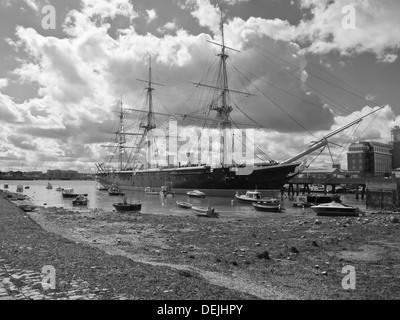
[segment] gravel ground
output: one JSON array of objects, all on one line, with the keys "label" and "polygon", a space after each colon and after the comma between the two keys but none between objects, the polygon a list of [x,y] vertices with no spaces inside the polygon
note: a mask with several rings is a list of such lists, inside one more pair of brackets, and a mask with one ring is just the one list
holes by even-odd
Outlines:
[{"label": "gravel ground", "polygon": [[[144,214],[123,214],[101,210],[73,211],[56,208],[40,208],[26,215],[7,200],[0,199],[0,260],[12,270],[35,270],[39,272],[44,265],[53,265],[57,273],[57,284],[62,283],[79,292],[72,292],[73,299],[149,299],[212,300],[323,299],[400,299],[400,271],[399,226],[397,213],[378,213],[357,218],[328,218],[309,215],[280,217],[207,219],[193,216],[189,210],[185,217]],[[342,287],[342,281],[346,274],[342,272],[343,267],[351,265],[355,268],[356,288],[347,290]],[[71,299],[71,295],[58,288],[50,294],[60,295],[52,298]]]},{"label": "gravel ground", "polygon": [[[213,284],[194,272],[184,272],[171,267],[153,265],[137,262],[118,254],[111,255],[98,248],[82,243],[77,243],[52,232],[48,232],[35,222],[25,213],[1,196],[0,201],[0,298],[4,300],[9,299],[107,299],[122,299],[137,300],[167,299],[174,300],[199,299],[234,300],[256,299],[255,296]],[[56,290],[45,290],[39,285],[42,268],[47,265],[55,266],[56,274]]]}]

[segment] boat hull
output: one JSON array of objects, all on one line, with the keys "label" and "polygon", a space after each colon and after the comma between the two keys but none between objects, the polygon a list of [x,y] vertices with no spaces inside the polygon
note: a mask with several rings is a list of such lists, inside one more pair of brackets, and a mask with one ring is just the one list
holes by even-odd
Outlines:
[{"label": "boat hull", "polygon": [[317,206],[313,206],[311,207],[313,211],[318,215],[316,216],[331,216],[329,217],[336,216],[357,216],[360,214],[360,210],[356,207],[351,206],[340,203],[334,202],[330,202],[332,203],[321,204]]},{"label": "boat hull", "polygon": [[137,212],[141,210],[142,205],[140,204],[128,204],[118,203],[114,203],[113,205],[116,209],[117,211],[122,212],[133,212],[131,211]]},{"label": "boat hull", "polygon": [[283,209],[282,208],[280,205],[263,205],[258,203],[254,203],[252,204],[254,208],[254,209],[258,211],[271,212],[275,212],[279,213],[282,212]]},{"label": "boat hull", "polygon": [[208,208],[196,207],[192,206],[191,208],[193,212],[194,212],[196,216],[210,218],[217,218],[219,217],[219,213],[217,211],[211,212],[210,212]]},{"label": "boat hull", "polygon": [[75,198],[80,195],[82,195],[86,197],[88,196],[88,194],[74,193],[75,194],[69,193],[64,193],[62,194],[63,198]]},{"label": "boat hull", "polygon": [[73,206],[87,206],[88,202],[89,201],[74,201],[72,202]]},{"label": "boat hull", "polygon": [[177,200],[176,203],[179,207],[187,209],[189,209],[193,207],[193,203],[192,205],[191,203]]},{"label": "boat hull", "polygon": [[261,199],[257,199],[242,197],[240,195],[236,194],[235,197],[239,202],[251,204],[254,203],[261,201]]},{"label": "boat hull", "polygon": [[295,164],[279,165],[273,165],[255,169],[250,175],[236,175],[236,173],[228,168],[218,168],[212,169],[208,167],[200,167],[157,170],[131,171],[118,171],[107,173],[102,173],[97,175],[97,181],[106,187],[110,187],[113,183],[117,183],[120,188],[128,190],[143,190],[147,187],[154,188],[160,188],[168,183],[172,184],[175,194],[186,194],[188,190],[197,189],[213,196],[232,196],[232,191],[237,191],[242,190],[245,192],[250,189],[257,189],[260,191],[277,190],[281,190],[284,185],[297,174],[296,169],[300,164],[296,163]]},{"label": "boat hull", "polygon": [[109,196],[124,196],[125,194],[126,193],[120,192],[109,192]]},{"label": "boat hull", "polygon": [[330,217],[337,216],[351,216],[355,217],[359,215],[359,214],[356,209],[351,209],[345,210],[341,208],[328,208],[330,209],[322,208],[311,208],[316,212],[317,216],[326,216]]}]

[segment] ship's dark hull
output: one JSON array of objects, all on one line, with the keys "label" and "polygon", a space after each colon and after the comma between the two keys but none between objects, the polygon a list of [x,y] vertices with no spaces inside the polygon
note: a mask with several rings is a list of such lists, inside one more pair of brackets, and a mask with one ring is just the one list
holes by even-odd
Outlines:
[{"label": "ship's dark hull", "polygon": [[171,185],[175,193],[185,193],[189,190],[197,189],[203,191],[209,196],[214,195],[222,197],[227,190],[230,196],[229,191],[242,190],[279,190],[291,179],[296,175],[296,169],[299,164],[295,164],[277,165],[273,165],[255,168],[251,174],[247,175],[236,175],[236,172],[232,171],[228,168],[216,168],[212,169],[208,167],[179,168],[175,169],[132,171],[120,171],[98,174],[97,179],[103,186],[108,187],[115,183],[122,189],[131,190],[143,190],[147,187],[156,188],[167,185]]}]

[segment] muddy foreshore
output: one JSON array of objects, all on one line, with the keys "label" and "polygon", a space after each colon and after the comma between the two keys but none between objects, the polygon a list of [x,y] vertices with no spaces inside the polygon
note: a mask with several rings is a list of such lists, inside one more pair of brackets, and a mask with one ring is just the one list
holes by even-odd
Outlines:
[{"label": "muddy foreshore", "polygon": [[[26,270],[40,271],[44,265],[53,265],[57,273],[57,288],[49,292],[41,291],[34,297],[48,299],[84,299],[95,299],[198,300],[317,299],[400,299],[400,282],[399,213],[376,213],[357,218],[341,218],[317,217],[309,215],[250,218],[230,218],[210,219],[195,217],[189,210],[186,216],[170,216],[146,214],[125,214],[95,210],[76,211],[59,208],[39,208],[26,214],[2,196],[0,200],[0,266],[5,264],[7,270],[17,270],[14,275],[7,273],[8,279],[20,278],[20,286],[7,287],[7,295],[17,299],[27,298],[17,289],[33,289],[20,275]],[[342,286],[343,278],[348,274],[342,273],[343,266],[355,267],[356,288],[345,290]]]}]

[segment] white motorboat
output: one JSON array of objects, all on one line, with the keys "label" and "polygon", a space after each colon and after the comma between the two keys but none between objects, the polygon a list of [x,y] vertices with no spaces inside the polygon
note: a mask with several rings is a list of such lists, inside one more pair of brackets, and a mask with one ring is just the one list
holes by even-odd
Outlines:
[{"label": "white motorboat", "polygon": [[261,201],[261,193],[257,190],[253,191],[247,191],[245,195],[241,195],[237,192],[236,191],[235,197],[238,201],[248,203],[253,203]]},{"label": "white motorboat", "polygon": [[352,206],[343,204],[338,202],[333,201],[329,203],[320,204],[315,206],[311,206],[311,208],[315,211],[318,216],[358,216],[361,212],[359,208]]},{"label": "white motorboat", "polygon": [[198,190],[191,190],[193,191],[188,191],[187,194],[188,196],[193,197],[198,197],[203,198],[207,195],[206,194]]}]

